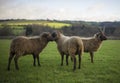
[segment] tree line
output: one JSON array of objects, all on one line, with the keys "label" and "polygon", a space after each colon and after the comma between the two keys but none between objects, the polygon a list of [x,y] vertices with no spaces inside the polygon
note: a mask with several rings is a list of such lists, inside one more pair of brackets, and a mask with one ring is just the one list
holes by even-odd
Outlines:
[{"label": "tree line", "polygon": [[[88,37],[92,36],[96,33],[99,32],[98,28],[99,28],[103,29],[101,28],[105,27],[105,34],[108,36],[116,37],[120,37],[120,22],[103,22],[99,23],[95,22],[91,22],[75,21],[62,21],[65,23],[69,23],[72,25],[70,26],[65,26],[59,29],[56,29],[49,26],[39,25],[36,24],[28,25],[21,26],[23,27],[22,29],[18,28],[10,28],[13,26],[5,24],[0,26],[0,36],[17,36],[21,35],[28,36],[32,36],[39,35],[40,33],[48,31],[51,32],[54,30],[62,30],[62,32],[66,35],[71,35],[69,36],[73,35],[82,36]],[[18,32],[18,33],[15,32],[19,31]]]}]

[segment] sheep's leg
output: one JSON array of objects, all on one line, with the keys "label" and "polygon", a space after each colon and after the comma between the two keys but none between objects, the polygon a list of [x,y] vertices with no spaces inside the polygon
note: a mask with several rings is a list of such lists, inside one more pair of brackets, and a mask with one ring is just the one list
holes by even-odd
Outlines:
[{"label": "sheep's leg", "polygon": [[73,58],[71,56],[71,60],[73,63]]},{"label": "sheep's leg", "polygon": [[74,57],[74,66],[73,71],[77,70],[76,69],[76,57]]},{"label": "sheep's leg", "polygon": [[63,66],[64,55],[62,53],[61,56],[61,66]]},{"label": "sheep's leg", "polygon": [[74,62],[73,69],[74,72],[76,69],[76,58],[74,54],[72,57]]},{"label": "sheep's leg", "polygon": [[80,69],[81,65],[81,53],[79,54],[78,55],[79,64],[78,69]]},{"label": "sheep's leg", "polygon": [[7,70],[10,70],[10,66],[13,56],[14,58],[14,53],[10,53],[9,59],[8,62],[8,66]]},{"label": "sheep's leg", "polygon": [[39,55],[37,56],[38,66],[42,66],[40,64]]},{"label": "sheep's leg", "polygon": [[19,55],[16,55],[14,59],[15,63],[15,67],[17,71],[18,69],[19,71],[18,62]]},{"label": "sheep's leg", "polygon": [[68,65],[68,59],[69,55],[66,55],[66,65]]},{"label": "sheep's leg", "polygon": [[33,53],[33,60],[34,58],[33,66],[36,66],[36,57]]},{"label": "sheep's leg", "polygon": [[91,62],[92,63],[94,63],[93,59],[94,55],[94,53],[92,52],[90,52]]}]

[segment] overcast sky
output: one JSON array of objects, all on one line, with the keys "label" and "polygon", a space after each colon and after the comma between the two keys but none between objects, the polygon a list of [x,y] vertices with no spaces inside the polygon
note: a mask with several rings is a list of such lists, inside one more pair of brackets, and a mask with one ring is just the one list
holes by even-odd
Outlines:
[{"label": "overcast sky", "polygon": [[120,21],[120,0],[0,0],[0,19],[49,19],[54,20],[52,19],[61,20],[75,20],[92,21]]}]

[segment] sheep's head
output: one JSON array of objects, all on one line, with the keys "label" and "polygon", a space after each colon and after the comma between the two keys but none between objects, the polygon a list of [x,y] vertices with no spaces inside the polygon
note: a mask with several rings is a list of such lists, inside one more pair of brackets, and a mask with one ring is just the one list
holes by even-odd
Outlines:
[{"label": "sheep's head", "polygon": [[107,40],[107,38],[104,33],[105,30],[101,31],[103,30],[99,29],[99,33],[96,33],[95,36],[96,38],[102,40],[100,41]]},{"label": "sheep's head", "polygon": [[59,31],[53,31],[55,32],[51,32],[53,33],[51,34],[53,38],[54,41],[57,41],[60,37],[61,32]]},{"label": "sheep's head", "polygon": [[42,38],[47,40],[48,41],[53,41],[53,39],[52,35],[48,32],[43,32],[41,35]]}]

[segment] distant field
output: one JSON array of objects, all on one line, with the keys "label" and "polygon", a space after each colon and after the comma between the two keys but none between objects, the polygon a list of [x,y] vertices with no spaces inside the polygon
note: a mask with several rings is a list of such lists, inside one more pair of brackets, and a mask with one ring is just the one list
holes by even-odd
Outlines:
[{"label": "distant field", "polygon": [[[20,25],[18,26],[27,25],[36,24],[41,25],[50,26],[52,28],[60,28],[64,26],[70,26],[70,24],[58,22],[44,21],[40,21],[34,20],[36,21],[10,21],[0,22],[0,25],[5,24],[13,26],[17,26]],[[22,27],[17,27],[20,28]]]},{"label": "distant field", "polygon": [[75,72],[72,71],[72,67],[73,63],[69,60],[69,66],[67,66],[64,64],[65,65],[61,67],[60,64],[60,56],[56,48],[56,43],[52,42],[48,44],[48,45],[43,51],[40,55],[41,65],[41,67],[35,66],[37,67],[33,67],[32,62],[33,64],[33,59],[31,55],[25,56],[20,58],[19,61],[19,65],[20,69],[19,71],[15,70],[14,63],[14,59],[12,62],[11,67],[11,71],[8,71],[6,70],[8,59],[9,48],[11,40],[0,40],[0,83],[120,83],[120,53],[119,55],[120,47],[120,40],[110,40],[103,42],[103,43],[100,50],[99,51],[95,53],[94,62],[95,60],[94,64],[90,63],[90,58],[89,54],[85,53],[83,54],[82,59],[82,63],[80,71],[78,68]]}]

